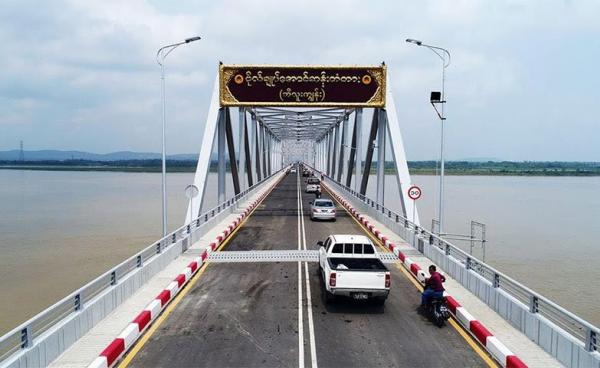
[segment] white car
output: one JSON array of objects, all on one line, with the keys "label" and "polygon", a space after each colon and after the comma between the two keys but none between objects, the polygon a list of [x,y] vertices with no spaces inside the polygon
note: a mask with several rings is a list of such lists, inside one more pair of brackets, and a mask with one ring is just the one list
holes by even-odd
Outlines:
[{"label": "white car", "polygon": [[310,216],[311,220],[319,219],[322,220],[331,220],[336,221],[336,209],[335,205],[332,200],[328,199],[316,199],[310,202]]},{"label": "white car", "polygon": [[296,168],[291,168],[290,172],[292,173],[296,173]]},{"label": "white car", "polygon": [[379,305],[384,305],[390,291],[391,281],[391,274],[380,259],[379,255],[371,241],[365,235],[330,235],[324,243],[320,241],[316,244],[320,246],[319,253],[319,265],[324,285],[326,302],[332,302],[336,296],[350,297],[355,300],[372,300]]},{"label": "white car", "polygon": [[320,180],[314,177],[312,177],[306,180],[307,184],[305,192],[308,193],[313,193],[319,191],[320,191]]}]

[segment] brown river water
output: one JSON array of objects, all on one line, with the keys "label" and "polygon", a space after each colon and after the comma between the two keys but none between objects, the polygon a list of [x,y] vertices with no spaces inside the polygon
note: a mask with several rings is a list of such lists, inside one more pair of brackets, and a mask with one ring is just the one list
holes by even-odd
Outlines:
[{"label": "brown river water", "polygon": [[[161,235],[161,197],[160,174],[142,173],[78,172],[0,170],[0,294],[0,334],[4,333],[151,243]],[[600,293],[589,292],[595,288],[593,280],[600,281],[600,195],[600,177],[522,177],[446,176],[446,232],[468,233],[470,219],[486,223],[488,236],[487,261],[504,272],[596,324],[600,324]],[[183,223],[187,202],[183,189],[193,181],[193,173],[174,173],[168,175],[168,201],[169,229],[175,229]],[[417,204],[423,224],[429,227],[437,202],[437,178],[433,176],[414,176],[412,180],[423,188],[423,195]],[[386,203],[392,208],[397,207],[397,189],[392,190],[395,180],[389,175],[386,179]],[[216,177],[210,174],[207,192],[209,206],[214,205]],[[369,192],[373,191],[374,178],[370,179]]]}]

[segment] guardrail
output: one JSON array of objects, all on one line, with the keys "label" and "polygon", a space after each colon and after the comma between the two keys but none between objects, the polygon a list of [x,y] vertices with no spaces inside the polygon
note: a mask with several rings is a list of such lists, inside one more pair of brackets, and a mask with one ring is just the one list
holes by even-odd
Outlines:
[{"label": "guardrail", "polygon": [[[143,265],[154,257],[159,255],[172,245],[190,236],[193,231],[202,227],[225,211],[231,208],[275,175],[286,169],[286,168],[277,171],[268,177],[202,214],[192,221],[175,230],[104,273],[12,330],[0,337],[0,364],[17,352],[32,347],[35,339],[68,317],[81,310],[86,302],[91,301],[94,297],[116,285],[120,279],[143,267]],[[188,248],[184,245],[183,252]]]},{"label": "guardrail", "polygon": [[600,352],[600,329],[592,324],[531,289],[464,251],[458,247],[421,226],[417,225],[405,217],[344,185],[339,183],[327,175],[323,174],[327,179],[339,189],[357,199],[365,206],[369,207],[379,216],[378,221],[383,219],[396,225],[400,236],[414,247],[423,252],[423,242],[427,242],[431,246],[435,247],[462,263],[467,270],[472,270],[484,279],[491,283],[493,287],[503,291],[529,308],[529,312],[543,316],[577,340],[589,352]]}]

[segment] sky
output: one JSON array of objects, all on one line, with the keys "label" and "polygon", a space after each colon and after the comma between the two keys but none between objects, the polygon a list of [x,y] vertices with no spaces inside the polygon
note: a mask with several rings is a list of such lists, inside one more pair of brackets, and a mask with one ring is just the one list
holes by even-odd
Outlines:
[{"label": "sky", "polygon": [[600,20],[600,2],[596,0],[539,0],[371,1],[217,1],[100,0],[64,1],[3,0],[0,9],[0,150],[16,149],[22,139],[27,150],[48,149],[79,150],[101,153],[124,150],[157,152],[161,150],[160,70],[154,57],[159,47],[199,34],[203,39],[176,49],[167,59],[167,153],[196,153],[199,149],[218,62],[245,64],[350,64],[371,65],[386,61],[408,160],[434,159],[439,156],[440,124],[429,102],[429,91],[441,89],[441,62],[430,50],[404,42],[407,37],[449,49],[453,57],[446,74],[446,159],[487,158],[514,160],[600,161],[600,123],[597,110],[600,103]]}]

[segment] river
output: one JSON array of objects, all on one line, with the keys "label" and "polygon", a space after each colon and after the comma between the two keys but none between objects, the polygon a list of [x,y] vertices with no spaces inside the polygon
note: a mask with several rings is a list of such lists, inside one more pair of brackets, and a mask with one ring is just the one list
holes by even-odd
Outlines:
[{"label": "river", "polygon": [[[0,291],[4,296],[0,301],[0,335],[152,242],[161,235],[161,199],[160,174],[144,173],[82,172],[0,170]],[[593,280],[600,280],[600,269],[597,253],[600,236],[600,199],[598,195],[600,177],[532,177],[446,176],[446,232],[468,233],[471,219],[487,224],[487,262],[594,323],[600,325],[600,294],[591,292]],[[168,175],[168,204],[169,228],[174,229],[183,223],[187,203],[183,189],[193,181],[193,173],[174,173]],[[433,176],[414,176],[413,181],[423,189],[423,195],[417,204],[423,224],[429,227],[437,205],[437,178]],[[393,176],[386,176],[386,203],[392,208],[398,208],[398,195]],[[208,183],[207,208],[215,204],[216,176],[211,174]],[[373,193],[375,179],[371,177],[368,193]]]}]

